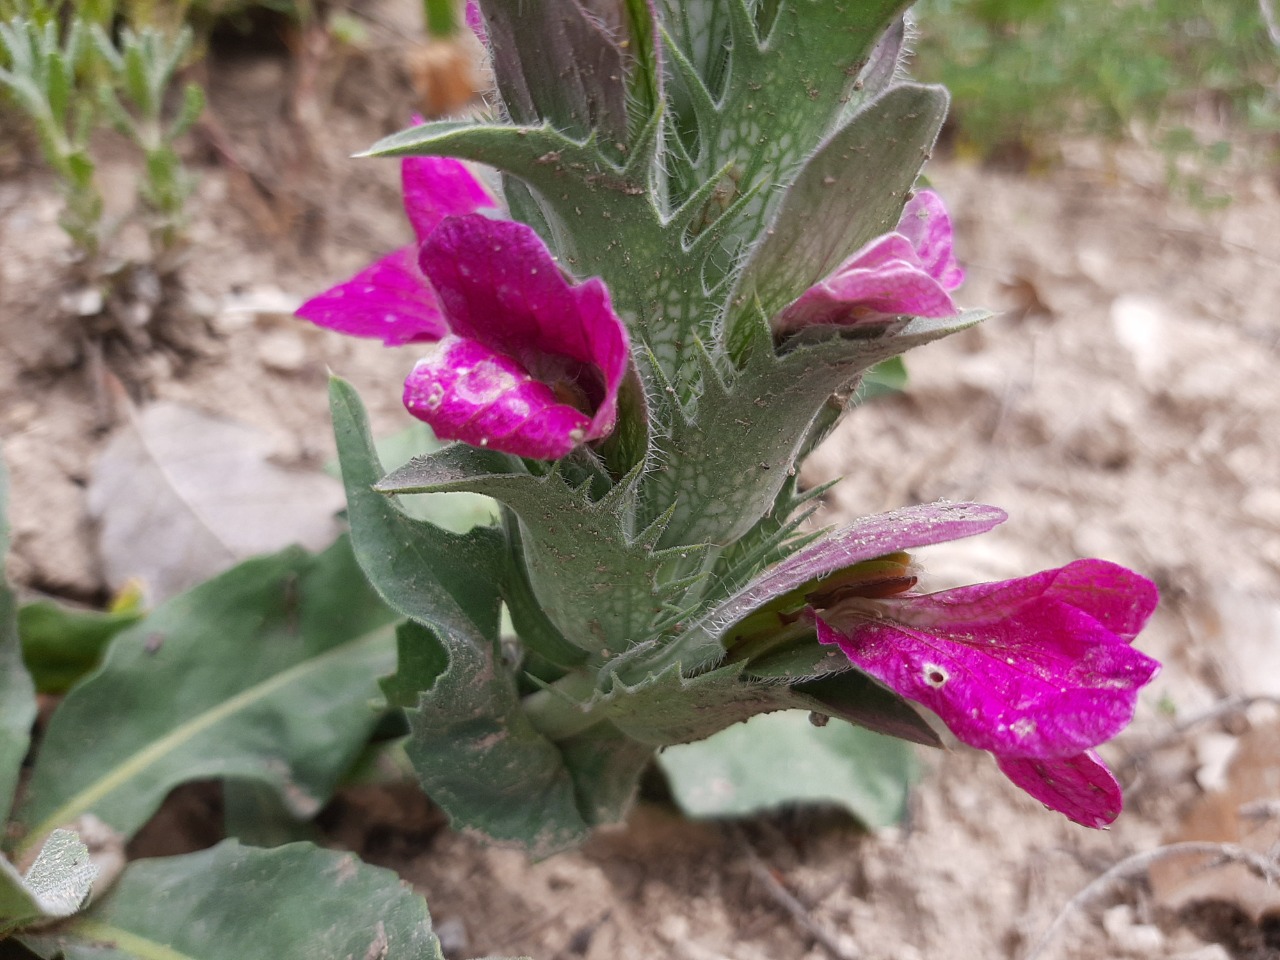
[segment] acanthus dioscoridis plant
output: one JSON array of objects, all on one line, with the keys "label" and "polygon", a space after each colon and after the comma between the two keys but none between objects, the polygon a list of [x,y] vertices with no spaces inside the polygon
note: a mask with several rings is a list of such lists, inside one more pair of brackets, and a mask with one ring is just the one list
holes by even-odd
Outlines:
[{"label": "acanthus dioscoridis plant", "polygon": [[[1124,728],[1159,664],[1131,644],[1158,602],[1151,582],[1113,563],[1086,559],[1022,578],[930,593],[921,589],[909,550],[986,531],[1006,519],[998,507],[969,503],[918,504],[819,534],[801,532],[816,492],[797,489],[797,467],[838,420],[861,376],[877,363],[982,321],[984,312],[960,310],[952,296],[963,280],[943,199],[916,184],[948,108],[945,90],[904,80],[903,0],[627,0],[616,5],[483,0],[468,19],[491,53],[499,101],[488,118],[418,124],[375,145],[369,155],[401,158],[408,244],[302,306],[301,317],[344,333],[423,347],[402,388],[407,409],[453,443],[387,474],[375,455],[357,394],[335,380],[332,398],[356,554],[368,579],[401,616],[398,672],[382,684],[389,700],[407,710],[410,754],[424,787],[461,825],[544,854],[579,841],[593,825],[621,818],[655,749],[702,738],[757,713],[797,706],[926,744],[940,739],[911,704],[925,707],[963,743],[990,752],[1014,784],[1079,823],[1101,828],[1120,813],[1120,786],[1093,748]],[[467,490],[502,502],[502,522],[459,536],[407,515],[397,496]],[[505,603],[518,640],[504,643],[498,614]],[[490,181],[472,163],[501,172]]]}]

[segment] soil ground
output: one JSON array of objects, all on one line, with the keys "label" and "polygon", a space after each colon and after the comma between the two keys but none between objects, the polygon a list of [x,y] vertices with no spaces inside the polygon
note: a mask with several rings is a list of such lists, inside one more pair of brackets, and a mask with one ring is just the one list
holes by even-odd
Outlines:
[{"label": "soil ground", "polygon": [[[1010,787],[987,756],[958,749],[932,754],[904,825],[872,836],[829,811],[790,811],[733,824],[687,822],[662,802],[642,802],[626,825],[601,831],[581,850],[538,863],[441,828],[439,815],[416,792],[391,788],[345,795],[323,820],[330,840],[398,871],[425,893],[451,957],[491,954],[599,960],[822,960],[837,951],[871,960],[1022,957],[1076,892],[1123,858],[1183,839],[1231,840],[1266,849],[1275,831],[1236,812],[1242,804],[1280,795],[1280,629],[1280,386],[1275,357],[1280,338],[1280,184],[1254,173],[1235,181],[1231,206],[1209,214],[1168,196],[1160,163],[1142,152],[1080,146],[1050,176],[1005,175],[943,159],[928,172],[954,212],[968,281],[959,298],[1000,312],[981,327],[911,354],[908,392],[859,408],[806,466],[807,483],[848,475],[826,498],[823,522],[940,498],[998,503],[1011,519],[991,535],[922,553],[930,586],[1016,576],[1083,556],[1107,557],[1146,573],[1161,585],[1163,605],[1139,643],[1167,666],[1142,698],[1134,726],[1102,751],[1128,785],[1128,810],[1110,832],[1075,827]],[[121,389],[137,404],[170,399],[259,426],[275,438],[280,462],[317,467],[333,456],[324,391],[328,368],[355,381],[383,434],[407,425],[397,386],[415,355],[330,335],[289,317],[293,305],[406,240],[393,163],[347,160],[414,110],[408,75],[413,4],[384,3],[370,25],[370,51],[319,51],[309,74],[279,48],[217,48],[207,62],[209,120],[192,138],[191,159],[199,171],[181,325],[143,356],[93,349],[78,331],[54,184],[16,148],[0,146],[0,434],[12,475],[13,577],[20,585],[78,601],[100,602],[108,593],[84,490],[95,459],[121,416]],[[1173,859],[1095,897],[1043,955],[1067,958],[1258,958],[1280,956],[1280,897],[1229,871],[1194,872]],[[762,863],[834,942],[825,946],[787,911],[760,876]],[[157,851],[195,843],[190,825],[151,841]],[[124,162],[103,169],[108,182],[130,183]]]}]

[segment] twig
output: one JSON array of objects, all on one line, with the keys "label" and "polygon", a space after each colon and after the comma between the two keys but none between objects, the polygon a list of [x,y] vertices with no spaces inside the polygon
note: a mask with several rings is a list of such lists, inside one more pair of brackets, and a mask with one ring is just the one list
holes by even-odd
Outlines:
[{"label": "twig", "polygon": [[1227,863],[1237,863],[1246,866],[1249,870],[1270,883],[1280,883],[1280,862],[1272,860],[1238,845],[1197,841],[1190,841],[1170,845],[1134,855],[1119,862],[1078,892],[1063,908],[1024,960],[1039,960],[1045,953],[1050,944],[1074,913],[1101,899],[1113,884],[1135,880],[1147,872],[1152,865],[1163,860],[1186,855],[1211,855],[1217,859],[1206,868],[1214,867]]},{"label": "twig", "polygon": [[1241,817],[1248,820],[1261,821],[1280,818],[1280,800],[1274,799],[1260,799],[1245,804],[1238,808],[1238,812]]},{"label": "twig", "polygon": [[794,922],[808,933],[838,960],[861,960],[861,955],[844,948],[830,931],[813,918],[808,908],[779,882],[742,830],[735,826],[732,832],[746,854],[748,867],[753,877],[758,880],[772,899],[790,915]]},{"label": "twig", "polygon": [[[1155,228],[1164,233],[1185,236],[1214,243],[1222,247],[1234,249],[1252,256],[1263,261],[1280,264],[1280,259],[1253,246],[1197,229],[1165,225]],[[1260,0],[1260,4],[1265,5],[1268,0]]]},{"label": "twig", "polygon": [[1267,703],[1280,706],[1280,697],[1265,695],[1250,696],[1244,695],[1223,700],[1203,712],[1193,715],[1178,723],[1170,730],[1140,750],[1131,754],[1117,765],[1117,773],[1123,780],[1133,768],[1157,752],[1180,741],[1188,731],[1199,725],[1242,713],[1258,703]]}]

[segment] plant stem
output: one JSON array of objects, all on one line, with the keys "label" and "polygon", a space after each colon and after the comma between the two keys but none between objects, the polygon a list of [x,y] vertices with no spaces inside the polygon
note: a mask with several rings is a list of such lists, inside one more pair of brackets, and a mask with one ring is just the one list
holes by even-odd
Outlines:
[{"label": "plant stem", "polygon": [[590,672],[575,670],[549,686],[524,698],[523,710],[538,731],[553,741],[566,739],[599,723],[603,718],[597,710],[593,710],[592,699],[596,691],[596,675]]}]

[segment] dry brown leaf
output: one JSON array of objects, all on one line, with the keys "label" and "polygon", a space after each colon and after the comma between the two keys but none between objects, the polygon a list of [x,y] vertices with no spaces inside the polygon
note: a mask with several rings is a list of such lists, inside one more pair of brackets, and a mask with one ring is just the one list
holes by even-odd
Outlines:
[{"label": "dry brown leaf", "polygon": [[[1212,856],[1171,859],[1152,865],[1150,876],[1153,898],[1158,906],[1183,918],[1203,937],[1234,945],[1252,938],[1263,938],[1265,928],[1280,918],[1280,890],[1239,863],[1206,868],[1213,860]],[[1280,818],[1251,819],[1240,812],[1249,805],[1280,798],[1280,720],[1255,727],[1239,738],[1237,751],[1229,767],[1223,790],[1206,793],[1167,838],[1169,842],[1214,841],[1235,844],[1264,856],[1274,856],[1280,842]]]}]

